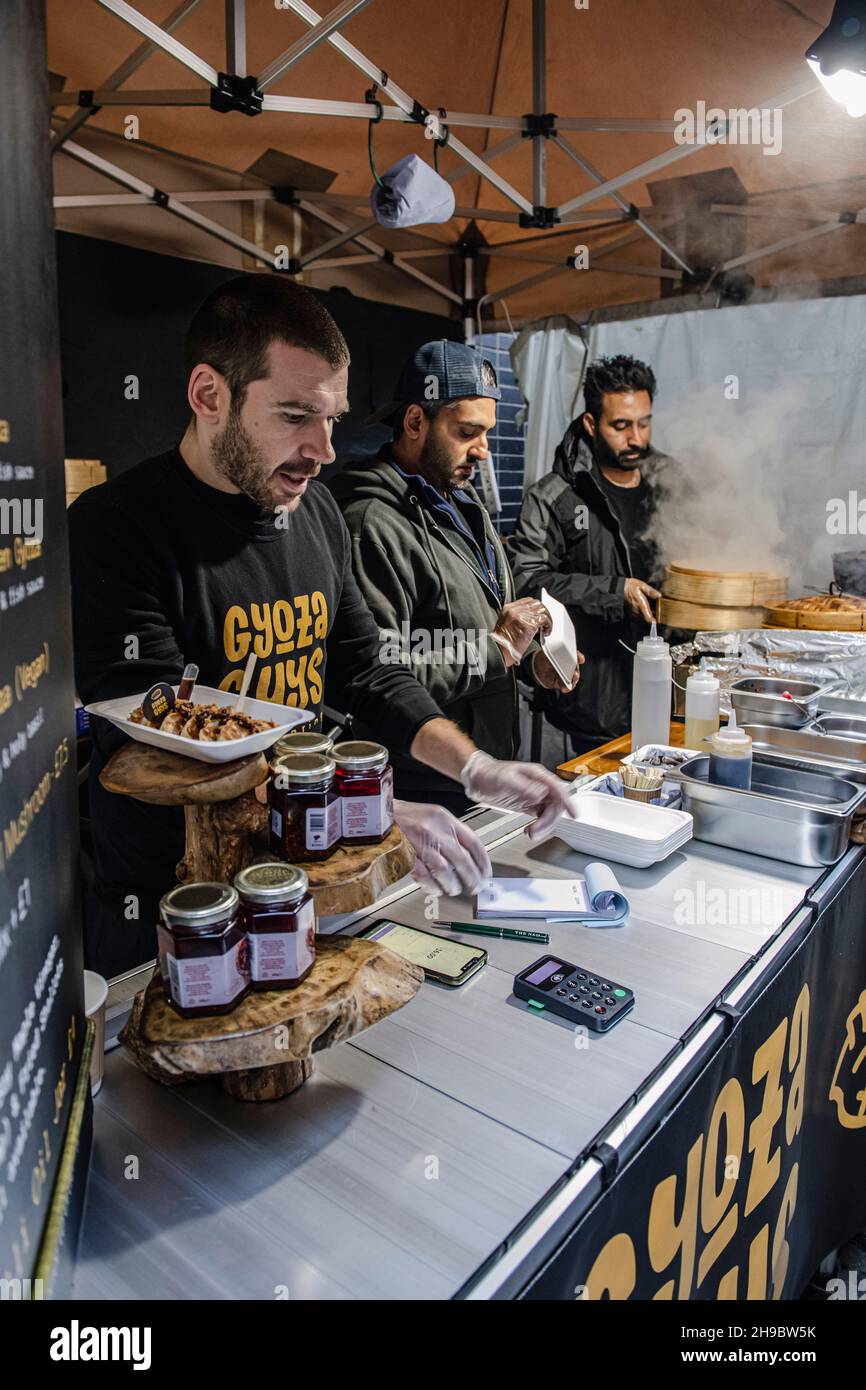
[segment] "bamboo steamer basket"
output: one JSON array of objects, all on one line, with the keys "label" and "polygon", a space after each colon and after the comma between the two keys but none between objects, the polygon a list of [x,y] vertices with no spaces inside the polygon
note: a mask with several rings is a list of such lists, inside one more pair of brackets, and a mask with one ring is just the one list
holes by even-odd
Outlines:
[{"label": "bamboo steamer basket", "polygon": [[771,628],[781,628],[820,631],[859,632],[866,631],[866,611],[802,611],[770,607],[765,610],[764,626]]},{"label": "bamboo steamer basket", "polygon": [[698,569],[673,564],[666,567],[663,591],[666,597],[697,605],[707,604],[713,607],[748,608],[766,607],[785,599],[787,595],[787,576],[767,572],[727,572]]},{"label": "bamboo steamer basket", "polygon": [[728,572],[707,570],[673,564],[666,567],[658,613],[659,621],[669,626],[690,630],[718,631],[761,627],[765,620],[765,606],[785,599],[787,591],[787,576],[765,572]]},{"label": "bamboo steamer basket", "polygon": [[669,598],[664,594],[658,603],[658,621],[667,626],[691,630],[719,631],[760,627],[764,624],[765,611],[764,607],[736,607],[691,603]]},{"label": "bamboo steamer basket", "polygon": [[107,475],[106,469],[100,460],[74,459],[64,459],[67,508],[84,491],[93,486],[106,481]]}]

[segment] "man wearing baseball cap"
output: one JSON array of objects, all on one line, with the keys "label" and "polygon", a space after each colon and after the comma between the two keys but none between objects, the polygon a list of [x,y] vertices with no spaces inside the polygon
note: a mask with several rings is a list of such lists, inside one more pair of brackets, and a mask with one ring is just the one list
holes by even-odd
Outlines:
[{"label": "man wearing baseball cap", "polygon": [[548,688],[560,688],[557,675],[533,639],[550,621],[538,599],[517,599],[504,549],[471,483],[478,463],[484,461],[500,395],[493,367],[474,347],[443,339],[421,346],[403,368],[394,401],[370,418],[393,423],[394,437],[374,458],[348,464],[331,485],[350,532],[354,574],[380,629],[380,662],[399,662],[412,670],[450,720],[471,736],[479,750],[462,786],[400,751],[392,751],[398,794],[414,800],[436,802],[459,814],[472,801],[485,801],[484,774],[494,771],[494,759],[513,760],[518,746],[516,671]]}]

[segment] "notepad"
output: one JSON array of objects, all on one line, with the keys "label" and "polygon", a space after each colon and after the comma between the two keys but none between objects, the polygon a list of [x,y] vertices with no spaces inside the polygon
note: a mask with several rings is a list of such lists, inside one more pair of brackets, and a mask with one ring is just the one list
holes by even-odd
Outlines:
[{"label": "notepad", "polygon": [[501,917],[575,921],[595,925],[620,925],[628,915],[629,904],[609,866],[601,863],[587,864],[585,878],[554,879],[550,878],[494,878],[486,881],[479,890],[476,898],[475,915],[478,920]]}]

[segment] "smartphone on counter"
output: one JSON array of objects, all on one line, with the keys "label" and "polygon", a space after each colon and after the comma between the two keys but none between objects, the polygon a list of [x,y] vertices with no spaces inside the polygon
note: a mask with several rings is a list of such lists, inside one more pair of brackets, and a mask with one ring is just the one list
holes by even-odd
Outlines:
[{"label": "smartphone on counter", "polygon": [[357,934],[358,938],[380,941],[409,961],[422,967],[426,978],[451,988],[461,986],[486,964],[488,957],[486,949],[386,919],[380,919]]}]

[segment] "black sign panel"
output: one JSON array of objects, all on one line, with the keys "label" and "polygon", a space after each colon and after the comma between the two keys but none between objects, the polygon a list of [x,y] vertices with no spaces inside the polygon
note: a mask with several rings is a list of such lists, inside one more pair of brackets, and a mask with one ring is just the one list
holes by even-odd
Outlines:
[{"label": "black sign panel", "polygon": [[[523,1293],[531,1299],[775,1300],[797,1298],[822,1259],[866,1225],[866,934],[863,911],[866,858],[862,858],[850,878],[816,918],[804,940],[734,1026],[729,1037],[655,1131]],[[858,1296],[840,1279],[829,1295],[841,1299]]]},{"label": "black sign panel", "polygon": [[76,896],[77,829],[73,686],[49,138],[49,119],[43,6],[35,0],[4,0],[0,8],[0,426],[0,1275],[5,1280],[27,1280],[34,1267],[63,1145],[83,1036],[81,933]]}]

